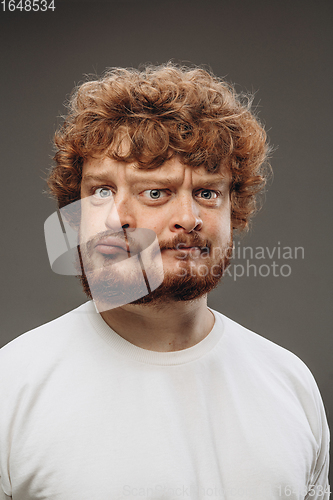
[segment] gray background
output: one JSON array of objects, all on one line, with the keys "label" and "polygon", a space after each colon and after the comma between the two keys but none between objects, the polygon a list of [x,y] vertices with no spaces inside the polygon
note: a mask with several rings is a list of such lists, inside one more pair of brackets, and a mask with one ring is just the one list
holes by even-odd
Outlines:
[{"label": "gray background", "polygon": [[[250,232],[242,241],[242,245],[268,247],[271,251],[275,246],[304,247],[305,258],[286,261],[273,259],[280,265],[287,264],[293,269],[289,277],[243,277],[236,280],[227,276],[221,286],[210,295],[209,305],[251,329],[297,354],[311,369],[320,388],[330,421],[333,415],[332,321],[332,166],[331,162],[332,68],[332,3],[328,1],[293,1],[155,0],[65,1],[55,0],[56,11],[46,13],[1,12],[1,209],[2,238],[1,253],[1,286],[2,324],[0,342],[2,346],[20,334],[74,308],[85,300],[77,279],[53,274],[50,269],[44,243],[43,226],[45,220],[55,209],[55,203],[43,194],[47,169],[51,164],[53,132],[64,110],[62,103],[73,87],[83,79],[83,74],[101,72],[108,66],[137,66],[143,62],[162,63],[170,59],[209,65],[216,74],[236,83],[238,90],[255,92],[260,119],[266,124],[271,142],[276,148],[272,161],[274,180],[267,192],[265,206],[257,216]],[[250,262],[271,265],[272,260]]]}]

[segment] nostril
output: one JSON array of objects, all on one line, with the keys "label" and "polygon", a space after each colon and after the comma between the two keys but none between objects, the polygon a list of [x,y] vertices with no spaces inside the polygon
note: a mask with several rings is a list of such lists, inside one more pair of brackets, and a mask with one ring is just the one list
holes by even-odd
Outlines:
[{"label": "nostril", "polygon": [[126,229],[129,228],[129,224],[124,224],[123,226],[122,224],[122,229]]}]

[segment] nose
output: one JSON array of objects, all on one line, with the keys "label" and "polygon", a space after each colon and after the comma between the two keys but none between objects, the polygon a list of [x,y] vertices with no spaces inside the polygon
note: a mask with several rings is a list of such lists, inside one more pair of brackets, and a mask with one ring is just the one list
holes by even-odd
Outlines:
[{"label": "nose", "polygon": [[189,233],[194,230],[199,231],[202,227],[203,223],[201,217],[200,219],[199,207],[197,207],[191,195],[183,198],[179,204],[175,203],[174,213],[170,221],[170,227],[169,227],[172,232],[184,232]]},{"label": "nose", "polygon": [[115,197],[110,204],[107,211],[105,219],[105,224],[106,228],[116,231],[122,228],[135,228],[136,226],[135,218],[130,209],[129,204],[124,198],[120,200],[115,200]]}]

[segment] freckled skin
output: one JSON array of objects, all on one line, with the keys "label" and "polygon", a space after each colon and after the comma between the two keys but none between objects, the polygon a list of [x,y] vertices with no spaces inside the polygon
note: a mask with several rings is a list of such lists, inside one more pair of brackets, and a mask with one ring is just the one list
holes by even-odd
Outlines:
[{"label": "freckled skin", "polygon": [[[150,170],[137,169],[134,165],[107,158],[101,159],[90,159],[83,165],[81,194],[81,198],[90,197],[97,200],[112,194],[116,210],[109,210],[103,215],[83,203],[80,233],[85,242],[97,234],[116,228],[143,228],[152,229],[156,234],[161,247],[164,273],[173,279],[180,269],[191,270],[195,285],[199,268],[203,264],[214,264],[216,260],[207,260],[207,256],[195,254],[195,258],[180,260],[178,251],[163,248],[179,238],[184,245],[195,246],[194,241],[209,242],[210,252],[218,254],[220,249],[226,249],[232,238],[230,217],[231,211],[229,191],[230,177],[227,172],[208,173],[203,166],[195,169],[187,165],[183,165],[177,157],[171,159],[158,168]],[[213,325],[213,318],[207,307],[207,295],[205,291],[194,300],[159,301],[158,307],[154,307],[154,303],[143,305],[128,304],[102,313],[104,320],[122,336],[136,345],[153,350],[176,350],[195,344],[208,334]]]},{"label": "freckled skin", "polygon": [[[112,189],[119,219],[121,224],[131,228],[140,227],[151,229],[157,234],[159,241],[170,241],[178,234],[191,235],[193,230],[202,237],[212,242],[213,246],[222,247],[231,239],[230,214],[229,177],[219,174],[210,174],[202,167],[194,169],[190,166],[182,165],[178,158],[173,158],[157,169],[151,170],[135,169],[131,164],[127,164],[106,158],[102,160],[91,159],[83,165],[82,197],[91,195],[90,186],[84,180],[87,175],[105,173],[105,180],[110,182],[100,184]],[[195,196],[194,191],[199,189],[203,181],[216,180],[220,177],[222,182],[221,186],[222,196],[216,200],[207,200],[200,196]],[[101,220],[95,220],[87,215],[87,227],[81,227],[82,232],[86,238],[113,227],[115,222],[113,213],[111,219]],[[156,188],[166,189],[158,199],[150,199],[147,191]],[[169,270],[174,267],[174,255],[163,255],[163,261]],[[162,188],[159,182],[166,179],[172,181]],[[144,181],[147,185],[136,184]]]}]

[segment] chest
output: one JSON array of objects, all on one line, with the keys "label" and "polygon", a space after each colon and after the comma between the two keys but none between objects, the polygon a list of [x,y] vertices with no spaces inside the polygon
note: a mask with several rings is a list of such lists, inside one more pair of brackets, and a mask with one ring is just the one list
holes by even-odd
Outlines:
[{"label": "chest", "polygon": [[307,483],[316,452],[316,445],[303,408],[292,393],[252,380],[230,380],[223,372],[213,371],[203,377],[195,371],[182,369],[171,372],[156,370],[145,371],[139,377],[124,371],[116,377],[93,377],[78,372],[66,381],[58,374],[45,381],[42,387],[29,387],[23,392],[11,431],[10,453],[8,461],[15,499],[53,500],[130,499],[138,498],[157,499],[189,498],[193,500],[210,497],[228,500],[244,498],[260,500],[279,499],[287,486],[291,492],[290,498],[299,498]]}]

